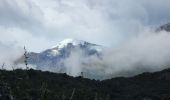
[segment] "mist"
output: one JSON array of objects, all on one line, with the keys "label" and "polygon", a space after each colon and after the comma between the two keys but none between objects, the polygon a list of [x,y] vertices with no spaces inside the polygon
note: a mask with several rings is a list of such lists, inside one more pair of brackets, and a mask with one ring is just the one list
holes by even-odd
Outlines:
[{"label": "mist", "polygon": [[103,55],[101,57],[95,56],[85,57],[83,53],[84,52],[77,51],[77,50],[72,52],[70,56],[65,62],[66,67],[67,71],[68,74],[74,76],[79,76],[83,71],[85,75],[85,76],[89,78],[88,74],[90,73],[95,75],[96,76],[100,76],[100,80],[102,78],[110,78],[120,76],[131,76],[139,74],[145,72],[150,72],[159,71],[170,67],[170,45],[169,43],[170,39],[170,35],[169,33],[164,31],[160,32],[155,32],[151,30],[147,30],[143,32],[142,32],[125,42],[118,46],[114,48],[108,48],[104,49],[101,55]]},{"label": "mist", "polygon": [[[19,67],[15,65],[16,58],[17,59],[18,59],[22,56],[24,52],[21,48],[14,45],[15,44],[7,45],[0,43],[0,64],[1,68],[0,68],[1,70],[3,66],[3,69],[11,70],[17,68],[19,68]],[[25,67],[23,66],[21,67],[20,68],[21,68]]]}]

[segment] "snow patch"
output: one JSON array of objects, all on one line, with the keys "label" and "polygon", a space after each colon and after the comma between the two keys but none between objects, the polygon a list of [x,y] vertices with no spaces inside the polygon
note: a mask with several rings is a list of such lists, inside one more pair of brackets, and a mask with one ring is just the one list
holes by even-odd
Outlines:
[{"label": "snow patch", "polygon": [[64,40],[58,43],[57,46],[53,46],[52,48],[54,48],[61,49],[65,47],[69,44],[71,44],[75,46],[77,45],[81,45],[79,44],[84,45],[85,43],[85,41],[74,39],[64,39]]},{"label": "snow patch", "polygon": [[51,55],[54,56],[59,55],[61,53],[59,51],[54,49],[54,50],[51,51]]}]

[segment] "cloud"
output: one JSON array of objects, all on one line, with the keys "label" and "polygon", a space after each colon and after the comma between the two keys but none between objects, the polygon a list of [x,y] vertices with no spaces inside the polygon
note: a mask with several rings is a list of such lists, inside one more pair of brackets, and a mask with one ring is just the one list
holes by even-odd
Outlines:
[{"label": "cloud", "polygon": [[14,68],[14,61],[19,58],[22,54],[23,53],[22,49],[12,44],[8,45],[4,44],[0,42],[0,56],[1,54],[0,59],[0,66],[4,64],[4,68],[7,69],[12,69],[12,65]]},{"label": "cloud", "polygon": [[34,31],[34,27],[40,27],[41,21],[42,20],[41,17],[42,13],[36,5],[28,0],[12,0],[14,1],[8,0],[0,0],[0,23],[1,21],[0,25],[7,27],[20,27],[24,29],[27,29],[29,31]]},{"label": "cloud", "polygon": [[92,56],[88,57],[84,56],[83,52],[81,52],[73,51],[69,58],[67,58],[65,62],[66,68],[68,74],[74,76],[79,76],[83,71],[85,75],[85,77],[99,79],[104,79],[119,76],[131,76],[144,72],[150,72],[157,71],[161,70],[165,68],[169,68],[170,60],[170,51],[169,53],[170,46],[169,42],[170,38],[170,34],[166,32],[162,32],[158,33],[151,31],[145,31],[142,33],[135,37],[130,39],[130,40],[116,48],[109,48],[103,51],[102,54],[101,58],[100,58],[96,56]]},{"label": "cloud", "polygon": [[[104,0],[106,1],[100,0],[76,0],[72,1],[68,0],[18,0],[0,0],[0,26],[6,28],[6,30],[14,28],[21,30],[20,32],[25,31],[31,35],[32,35],[32,38],[37,38],[37,40],[44,38],[43,44],[52,44],[50,45],[45,45],[37,46],[39,42],[32,44],[31,50],[40,51],[46,48],[48,48],[65,38],[76,38],[82,40],[90,41],[91,42],[108,46],[115,46],[129,38],[130,38],[138,33],[146,27],[151,26],[157,26],[161,24],[166,23],[170,20],[170,16],[169,12],[170,8],[169,6],[170,2],[166,0],[163,3],[162,0],[149,0],[151,1],[145,0],[140,1],[132,0]],[[28,35],[23,33],[14,33],[17,35],[23,36]],[[18,40],[18,38],[14,38],[12,39]],[[22,39],[18,41],[23,41]],[[20,45],[22,46],[22,42]]]},{"label": "cloud", "polygon": [[[89,63],[91,65],[98,65],[100,70],[104,70],[104,72],[109,73],[113,71],[118,72],[122,70],[133,70],[138,68],[128,67],[140,63],[147,65],[160,66],[168,62],[169,52],[168,53],[169,45],[169,35],[166,33],[156,34],[153,32],[144,32],[145,29],[154,27],[154,28],[162,24],[169,22],[170,18],[170,5],[169,7],[170,1],[168,0],[148,0],[107,0],[42,0],[0,0],[0,46],[1,50],[0,55],[7,54],[2,52],[9,49],[14,50],[19,47],[19,48],[23,48],[24,44],[30,52],[31,51],[39,52],[50,47],[54,45],[61,40],[65,38],[74,38],[87,41],[94,43],[99,44],[113,48],[112,50],[108,51],[103,55],[106,60],[101,60],[94,57],[90,58],[82,59],[85,63]],[[76,72],[72,72],[72,69],[68,69],[68,72],[75,73],[76,76],[82,68],[78,69],[76,66],[74,67],[79,70]],[[4,55],[0,58],[2,62],[9,57]],[[82,55],[76,55],[77,62]],[[99,65],[103,66],[107,65],[108,68],[104,69]],[[66,61],[69,62],[76,63],[76,61],[69,61],[69,59]],[[15,52],[12,54],[16,54]]]},{"label": "cloud", "polygon": [[[7,45],[12,44],[21,48],[23,48],[25,46],[27,47],[29,51],[34,51],[34,50],[38,51],[38,50],[40,51],[41,50],[40,47],[45,48],[44,46],[49,45],[50,45],[50,44],[49,40],[43,37],[37,37],[33,35],[29,32],[26,30],[22,29],[18,27],[11,27],[5,28],[7,27],[1,27],[0,25],[0,31],[1,29],[0,34],[1,32],[0,42]],[[36,45],[33,44],[38,44]]]},{"label": "cloud", "polygon": [[66,73],[69,75],[74,76],[78,76],[82,73],[80,72],[83,72],[82,65],[83,60],[82,62],[83,58],[82,60],[81,57],[84,57],[83,52],[81,50],[77,49],[76,48],[73,52],[72,51],[69,57],[70,58],[67,58],[64,62],[64,64],[66,68],[64,69],[66,69]]}]

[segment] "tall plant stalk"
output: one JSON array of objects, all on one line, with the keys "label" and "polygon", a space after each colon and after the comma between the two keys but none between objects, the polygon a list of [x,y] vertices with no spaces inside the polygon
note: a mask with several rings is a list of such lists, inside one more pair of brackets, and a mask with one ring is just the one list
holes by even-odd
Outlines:
[{"label": "tall plant stalk", "polygon": [[72,94],[69,100],[72,100],[75,92],[75,87],[72,92]]},{"label": "tall plant stalk", "polygon": [[28,58],[29,58],[27,54],[28,54],[28,53],[25,46],[24,47],[24,61],[27,71],[29,69],[28,66]]}]

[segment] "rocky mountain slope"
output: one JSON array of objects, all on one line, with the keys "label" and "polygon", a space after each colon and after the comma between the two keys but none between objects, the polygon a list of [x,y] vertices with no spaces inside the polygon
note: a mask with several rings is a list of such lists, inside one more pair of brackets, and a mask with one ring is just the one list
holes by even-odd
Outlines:
[{"label": "rocky mountain slope", "polygon": [[170,23],[166,23],[168,24],[165,24],[159,27],[156,31],[164,31],[162,30],[169,32],[170,32]]},{"label": "rocky mountain slope", "polygon": [[[35,65],[38,70],[50,71],[60,73],[65,73],[66,71],[66,69],[65,60],[69,58],[72,53],[81,53],[84,58],[87,57],[94,56],[99,58],[102,53],[103,47],[99,45],[93,44],[85,41],[73,39],[66,39],[60,42],[55,46],[49,49],[43,51],[39,53],[32,52],[28,53],[28,64],[31,65]],[[24,55],[18,62],[20,63],[24,63]]]}]

